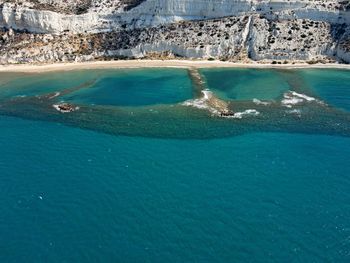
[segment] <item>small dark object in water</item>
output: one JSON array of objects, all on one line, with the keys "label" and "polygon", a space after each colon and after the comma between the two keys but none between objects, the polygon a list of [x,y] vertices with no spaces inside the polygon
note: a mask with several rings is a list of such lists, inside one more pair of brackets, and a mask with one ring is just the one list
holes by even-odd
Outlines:
[{"label": "small dark object in water", "polygon": [[229,117],[234,116],[234,112],[230,111],[223,111],[225,112],[221,112],[220,115],[222,117]]},{"label": "small dark object in water", "polygon": [[59,111],[63,113],[67,113],[72,112],[78,109],[79,108],[74,106],[74,105],[67,103],[63,103],[59,104],[53,105],[54,108]]}]

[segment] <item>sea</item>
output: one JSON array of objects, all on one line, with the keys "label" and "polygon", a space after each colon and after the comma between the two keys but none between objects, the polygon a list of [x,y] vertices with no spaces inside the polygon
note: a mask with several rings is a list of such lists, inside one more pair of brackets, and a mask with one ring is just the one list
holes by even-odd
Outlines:
[{"label": "sea", "polygon": [[[217,262],[350,262],[350,71],[334,69],[239,69],[215,68],[198,70],[205,89],[219,99],[228,103],[232,112],[224,116],[211,111],[188,70],[171,68],[99,69],[38,73],[0,73],[0,262],[148,262],[152,263]],[[72,112],[61,112],[57,106],[65,104],[72,108]]]}]

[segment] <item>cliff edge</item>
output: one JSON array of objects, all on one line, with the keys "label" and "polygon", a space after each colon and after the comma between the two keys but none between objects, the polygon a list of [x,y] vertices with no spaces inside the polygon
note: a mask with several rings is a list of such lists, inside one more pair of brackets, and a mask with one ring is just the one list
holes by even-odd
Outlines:
[{"label": "cliff edge", "polygon": [[276,61],[276,63],[285,63],[294,61],[350,63],[350,0],[303,0],[299,1],[287,0],[74,0],[61,1],[57,0],[0,0],[0,64],[100,60],[119,58],[164,58],[215,59],[230,61]]}]

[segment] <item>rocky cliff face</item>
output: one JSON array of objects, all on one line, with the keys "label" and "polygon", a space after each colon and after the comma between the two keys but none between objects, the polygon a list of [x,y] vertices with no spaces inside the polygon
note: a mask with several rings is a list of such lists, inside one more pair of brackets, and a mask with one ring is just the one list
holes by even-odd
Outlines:
[{"label": "rocky cliff face", "polygon": [[31,0],[24,1],[8,0],[0,0],[0,41],[0,63],[18,63],[41,62],[73,61],[129,57],[161,57],[212,58],[226,60],[274,60],[279,61],[298,60],[350,62],[350,2],[346,0],[177,0]]}]

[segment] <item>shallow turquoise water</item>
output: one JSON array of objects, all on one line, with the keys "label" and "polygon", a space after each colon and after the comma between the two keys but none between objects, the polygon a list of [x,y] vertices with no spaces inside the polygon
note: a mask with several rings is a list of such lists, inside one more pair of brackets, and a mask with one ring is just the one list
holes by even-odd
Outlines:
[{"label": "shallow turquoise water", "polygon": [[0,77],[3,78],[3,82],[0,81],[0,98],[7,98],[17,96],[34,96],[49,92],[54,92],[86,85],[86,89],[75,91],[63,97],[63,100],[79,103],[105,105],[128,106],[137,106],[157,104],[164,104],[177,103],[192,98],[192,94],[191,83],[188,77],[187,71],[182,69],[145,69],[141,70],[137,69],[97,70],[73,71],[51,73],[16,75],[6,78],[8,74],[1,73]]},{"label": "shallow turquoise water", "polygon": [[238,100],[251,100],[255,98],[262,100],[271,100],[279,98],[283,92],[288,91],[289,87],[285,79],[279,75],[278,71],[269,69],[265,70],[247,69],[222,69],[202,69],[201,71],[207,80],[208,86],[222,98],[226,98]]},{"label": "shallow turquoise water", "polygon": [[164,104],[177,103],[192,98],[192,93],[191,84],[186,70],[178,69],[154,69],[146,70],[135,69],[131,70],[112,70],[100,72],[95,84],[88,89],[80,90],[65,97],[66,100],[71,101],[88,104],[127,106],[137,106],[157,104]]},{"label": "shallow turquoise water", "polygon": [[66,72],[49,73],[35,74],[16,74],[0,73],[0,92],[1,98],[7,98],[15,96],[33,96],[43,94],[43,93],[59,91],[63,89],[71,88],[78,85],[81,85],[86,82],[92,81],[98,77],[99,73],[98,71],[70,71]]},{"label": "shallow turquoise water", "polygon": [[[58,76],[45,76],[49,79],[56,78],[57,89],[41,87],[39,93],[72,90],[67,96],[81,94],[92,101],[95,91],[108,94],[99,101],[103,106],[84,106],[75,113],[65,115],[56,112],[47,101],[46,97],[17,99],[0,105],[0,262],[291,262],[349,262],[350,258],[350,144],[348,115],[330,107],[307,104],[292,109],[301,109],[303,116],[290,118],[279,105],[259,106],[263,116],[238,120],[216,119],[204,111],[170,104],[130,107],[130,96],[138,92],[133,85],[129,91],[118,91],[120,102],[105,103],[113,92],[108,81],[101,88],[94,79],[102,74],[98,70],[64,75],[62,83]],[[309,92],[329,103],[327,96],[315,89],[312,80],[320,81],[318,71],[275,72],[293,90]],[[141,87],[144,93],[136,94],[141,102],[166,104],[175,99],[166,84],[157,84],[160,102],[143,95],[148,94],[151,80]],[[27,91],[35,95],[40,86],[30,82],[29,86],[24,85],[13,90],[4,83],[0,88],[4,99]],[[338,81],[328,79],[326,83],[334,83],[334,94],[343,89],[342,102],[347,103],[350,99],[346,86],[348,74],[328,73],[337,75]],[[186,72],[175,72],[176,77],[160,81],[156,78],[155,82],[188,83]],[[272,96],[276,100],[284,94],[281,90]],[[341,108],[344,103],[335,100],[334,105]],[[156,72],[138,72],[152,77]],[[6,83],[11,83],[16,75],[6,78]],[[34,83],[45,83],[38,75]],[[128,107],[113,107],[109,105],[128,105]],[[236,108],[247,104],[234,104]]]},{"label": "shallow turquoise water", "polygon": [[300,71],[304,79],[312,89],[316,93],[322,98],[323,98],[330,104],[348,111],[350,111],[350,72],[347,70],[318,70]]}]

